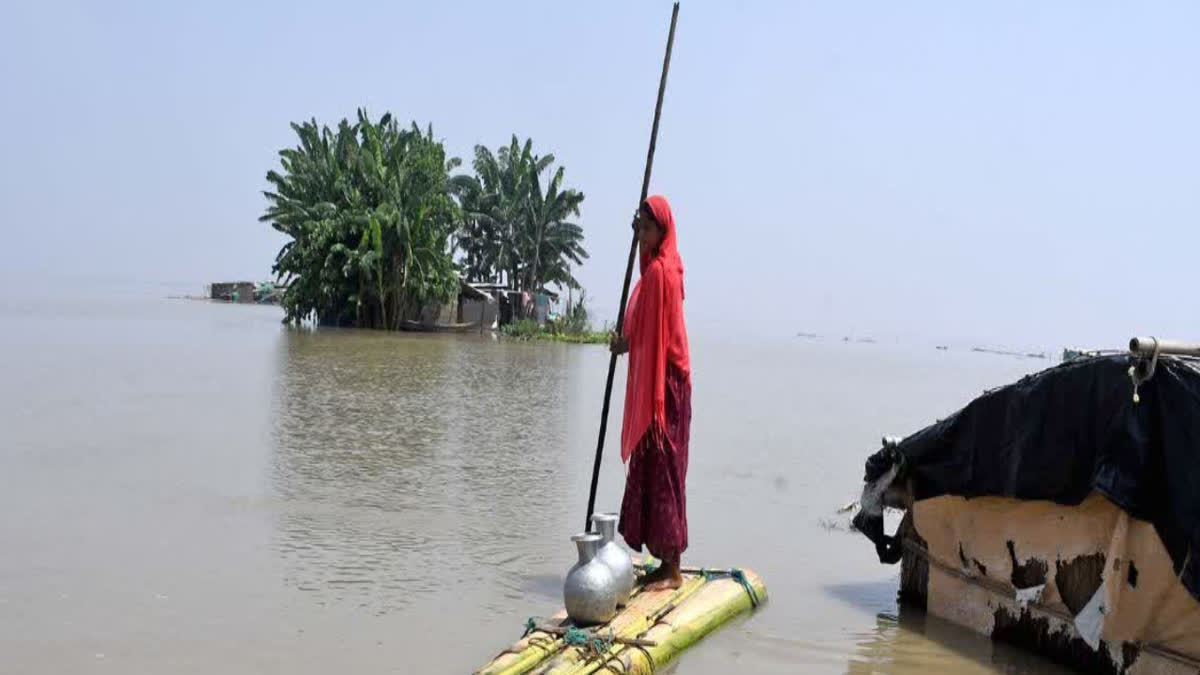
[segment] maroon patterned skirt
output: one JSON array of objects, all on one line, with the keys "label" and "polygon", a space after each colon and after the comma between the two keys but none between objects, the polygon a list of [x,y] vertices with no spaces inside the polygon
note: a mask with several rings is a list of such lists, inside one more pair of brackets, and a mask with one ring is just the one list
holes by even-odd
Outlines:
[{"label": "maroon patterned skirt", "polygon": [[691,414],[691,386],[689,377],[668,363],[666,376],[665,429],[650,428],[630,457],[627,469],[627,478],[618,527],[620,533],[631,548],[640,552],[644,544],[651,554],[662,560],[676,559],[688,546],[685,485],[688,461],[688,449]]}]

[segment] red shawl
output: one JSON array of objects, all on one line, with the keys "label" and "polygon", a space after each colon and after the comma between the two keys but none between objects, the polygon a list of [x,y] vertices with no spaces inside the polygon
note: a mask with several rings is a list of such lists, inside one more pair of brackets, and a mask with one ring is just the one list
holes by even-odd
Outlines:
[{"label": "red shawl", "polygon": [[661,196],[650,196],[646,203],[664,232],[659,248],[655,252],[642,251],[640,259],[640,278],[630,297],[623,330],[629,341],[629,362],[621,444],[622,461],[627,461],[645,434],[653,429],[663,431],[665,419],[666,371],[669,362],[690,378],[688,339],[683,315],[683,265],[677,250],[675,222],[667,200]]}]

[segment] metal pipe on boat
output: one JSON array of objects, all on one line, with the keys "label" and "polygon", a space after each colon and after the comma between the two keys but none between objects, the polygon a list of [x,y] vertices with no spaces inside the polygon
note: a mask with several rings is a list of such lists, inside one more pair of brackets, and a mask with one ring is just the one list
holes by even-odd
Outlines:
[{"label": "metal pipe on boat", "polygon": [[1163,340],[1153,337],[1135,337],[1130,340],[1129,351],[1136,356],[1151,357],[1156,353],[1160,355],[1175,355],[1200,356],[1200,344],[1188,343],[1172,340]]}]

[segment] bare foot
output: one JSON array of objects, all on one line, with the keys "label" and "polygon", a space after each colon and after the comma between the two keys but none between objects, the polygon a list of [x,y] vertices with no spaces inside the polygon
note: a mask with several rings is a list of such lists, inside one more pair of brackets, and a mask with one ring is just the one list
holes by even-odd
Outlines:
[{"label": "bare foot", "polygon": [[645,584],[645,590],[650,591],[675,590],[681,587],[683,580],[681,575],[677,570],[674,575],[669,575],[665,578]]},{"label": "bare foot", "polygon": [[676,561],[670,562],[664,561],[654,572],[646,576],[643,581],[646,590],[650,591],[671,590],[677,589],[681,586],[683,581],[679,563]]},{"label": "bare foot", "polygon": [[652,571],[639,578],[639,583],[645,586],[657,583],[667,578],[670,571],[665,564],[661,563]]}]

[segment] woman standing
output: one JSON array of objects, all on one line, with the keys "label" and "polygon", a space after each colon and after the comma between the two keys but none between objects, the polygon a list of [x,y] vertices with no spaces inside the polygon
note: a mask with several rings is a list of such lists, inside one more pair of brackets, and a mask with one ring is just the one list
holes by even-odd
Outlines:
[{"label": "woman standing", "polygon": [[634,225],[638,238],[641,276],[630,297],[622,335],[613,335],[611,349],[617,354],[629,352],[629,363],[621,443],[622,460],[627,463],[627,479],[618,529],[631,548],[640,551],[643,545],[663,563],[643,581],[650,590],[672,589],[681,586],[680,559],[688,544],[685,485],[691,412],[691,388],[688,341],[683,314],[683,267],[676,245],[676,227],[667,199],[653,195],[640,206]]}]

